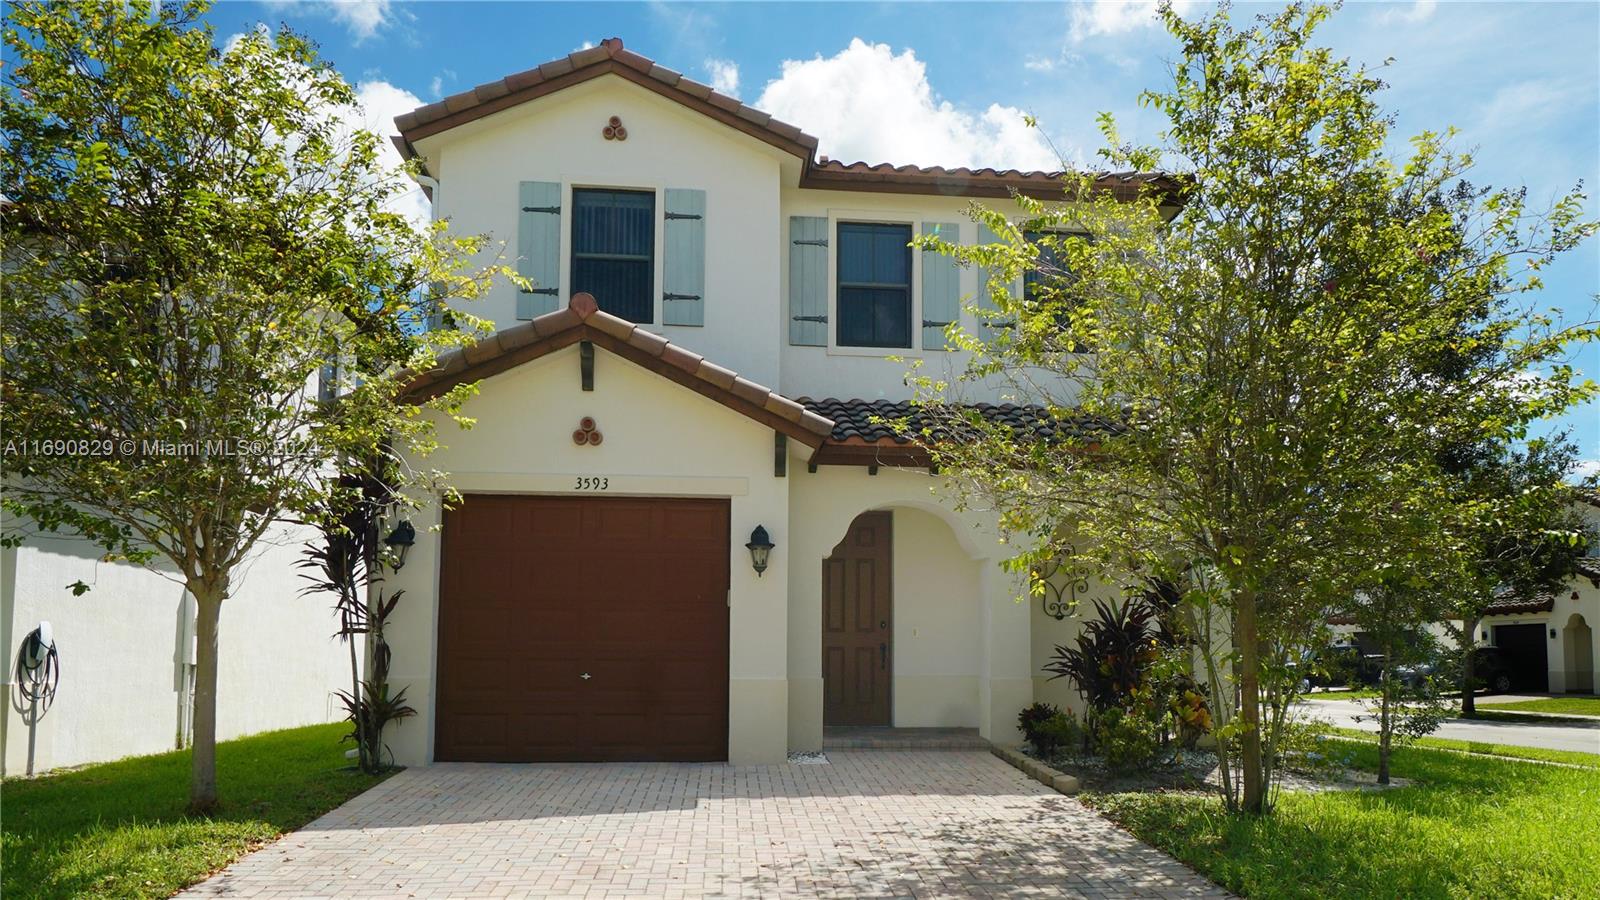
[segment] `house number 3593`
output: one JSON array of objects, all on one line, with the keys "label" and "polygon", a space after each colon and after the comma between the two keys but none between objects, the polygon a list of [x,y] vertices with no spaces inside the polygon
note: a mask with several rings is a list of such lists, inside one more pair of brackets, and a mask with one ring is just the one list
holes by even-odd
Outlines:
[{"label": "house number 3593", "polygon": [[575,480],[574,489],[578,490],[599,491],[607,490],[609,486],[609,481],[608,477],[577,476]]}]

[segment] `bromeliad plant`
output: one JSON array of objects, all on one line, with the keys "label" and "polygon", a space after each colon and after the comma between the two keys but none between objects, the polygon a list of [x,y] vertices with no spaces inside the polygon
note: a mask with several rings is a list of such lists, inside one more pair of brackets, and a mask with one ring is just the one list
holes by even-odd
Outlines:
[{"label": "bromeliad plant", "polygon": [[1186,665],[1187,645],[1174,625],[1179,592],[1169,581],[1153,579],[1119,605],[1095,600],[1095,617],[1085,622],[1073,645],[1057,645],[1052,659],[1043,668],[1054,678],[1068,677],[1085,700],[1085,742],[1105,752],[1115,742],[1119,759],[1134,763],[1152,757],[1127,745],[1140,742],[1145,734],[1157,734],[1156,743],[1165,743],[1167,728],[1175,732],[1182,746],[1192,746],[1199,736],[1210,731],[1212,723],[1203,688],[1197,686]]},{"label": "bromeliad plant", "polygon": [[[384,769],[382,733],[387,723],[417,714],[405,701],[405,689],[391,694],[388,680],[391,652],[385,638],[385,624],[405,592],[388,595],[378,588],[383,564],[379,538],[381,522],[394,501],[384,479],[370,473],[382,464],[342,475],[316,521],[320,539],[306,546],[301,567],[312,570],[305,593],[335,593],[335,608],[340,620],[339,638],[350,648],[351,690],[338,692],[353,728],[346,739],[356,742],[360,767],[369,773]],[[366,677],[362,678],[362,657],[357,640],[364,637]]]}]

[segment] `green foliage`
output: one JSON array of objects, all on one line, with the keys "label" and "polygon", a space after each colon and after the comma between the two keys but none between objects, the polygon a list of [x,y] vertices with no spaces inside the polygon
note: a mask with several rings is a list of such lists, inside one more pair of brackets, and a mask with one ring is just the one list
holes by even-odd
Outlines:
[{"label": "green foliage", "polygon": [[[6,402],[0,423],[14,441],[87,441],[89,452],[7,454],[7,508],[46,530],[72,529],[132,558],[167,557],[186,579],[220,581],[271,521],[308,514],[330,490],[318,474],[329,461],[395,447],[424,451],[432,445],[432,418],[396,400],[411,370],[429,366],[440,350],[474,340],[472,317],[456,330],[421,327],[446,297],[476,297],[496,271],[470,268],[484,240],[416,230],[392,205],[412,187],[401,174],[380,170],[377,134],[346,129],[338,115],[355,101],[350,87],[293,32],[251,33],[221,53],[210,28],[194,24],[206,5],[107,4],[86,2],[13,4],[4,36],[11,64],[0,122],[8,138],[0,169],[9,244],[3,308]],[[311,403],[306,391],[325,364],[338,363],[339,403]],[[433,405],[451,413],[468,392],[458,390]]]},{"label": "green foliage", "polygon": [[[1495,756],[1563,764],[1595,769],[1600,769],[1600,753],[1586,753],[1575,751],[1567,751],[1431,737],[1421,737],[1412,742],[1412,746],[1469,754]],[[1344,740],[1375,743],[1374,736],[1369,732],[1351,728],[1331,727],[1327,732]]]},{"label": "green foliage", "polygon": [[1571,696],[1479,705],[1479,709],[1588,716],[1600,717],[1600,697],[1587,697]]},{"label": "green foliage", "polygon": [[[503,269],[474,263],[486,240],[448,236],[442,223],[420,230],[394,209],[409,179],[379,166],[379,136],[345,126],[354,91],[294,32],[252,32],[220,50],[211,27],[197,24],[208,3],[62,1],[11,4],[4,32],[8,64],[0,115],[7,150],[0,158],[7,277],[0,301],[5,464],[8,544],[29,528],[77,533],[104,546],[109,556],[168,566],[199,602],[193,803],[200,809],[217,801],[209,771],[215,725],[216,622],[237,570],[265,534],[282,523],[314,520],[338,482],[326,476],[341,460],[430,452],[437,420],[462,422],[459,405],[474,389],[465,385],[417,406],[400,400],[413,372],[432,366],[441,351],[474,342],[483,323],[465,313],[439,317],[446,298],[475,299]],[[439,472],[410,468],[391,486],[402,506],[446,488]],[[319,400],[311,386],[326,366],[337,400]]]},{"label": "green foliage", "polygon": [[1019,729],[1038,757],[1049,761],[1059,752],[1078,748],[1084,745],[1084,732],[1075,715],[1070,711],[1063,711],[1053,704],[1038,702],[1024,708],[1019,715]]},{"label": "green foliage", "polygon": [[1124,772],[1144,770],[1154,765],[1162,754],[1165,711],[1156,705],[1150,697],[1137,698],[1128,708],[1112,708],[1100,713],[1094,724],[1094,743],[1112,771]]},{"label": "green foliage", "polygon": [[[1051,561],[1116,583],[1158,575],[1182,586],[1226,758],[1238,749],[1240,780],[1222,779],[1228,804],[1267,810],[1272,742],[1284,723],[1298,677],[1286,663],[1307,649],[1329,609],[1369,585],[1455,565],[1451,475],[1435,455],[1440,444],[1520,440],[1531,423],[1569,408],[1595,391],[1565,362],[1573,344],[1595,337],[1593,323],[1559,323],[1530,302],[1542,265],[1596,233],[1576,189],[1544,211],[1532,209],[1520,189],[1484,189],[1464,183],[1472,159],[1449,148],[1452,132],[1418,134],[1403,159],[1391,155],[1391,118],[1377,105],[1381,79],[1313,41],[1330,8],[1294,5],[1245,27],[1232,24],[1226,9],[1192,22],[1164,9],[1163,20],[1182,48],[1169,85],[1140,99],[1168,122],[1160,148],[1127,147],[1107,115],[1103,158],[1114,169],[1182,168],[1171,192],[1153,188],[1132,199],[1103,190],[1088,176],[1067,175],[1061,204],[1016,197],[1022,218],[975,206],[971,216],[998,235],[994,245],[955,247],[929,236],[919,243],[991,272],[988,295],[972,310],[989,328],[951,334],[972,360],[954,382],[916,377],[928,424],[969,438],[935,445],[935,460],[970,501],[995,509],[1018,553],[1009,563],[1020,573]],[[1002,384],[1009,399],[1045,406],[1073,437],[1038,442],[986,422],[963,406],[965,386]],[[1039,270],[1044,285],[1032,297],[1012,297],[1006,287],[1026,270]],[[1027,232],[1050,232],[1047,255],[1023,238]]]},{"label": "green foliage", "polygon": [[[1600,834],[1586,825],[1600,815],[1600,775],[1593,771],[1408,748],[1395,751],[1394,771],[1412,784],[1374,794],[1360,790],[1284,794],[1273,817],[1228,815],[1216,798],[1180,793],[1085,795],[1086,801],[1142,839],[1191,866],[1234,893],[1253,898],[1388,897],[1429,898],[1578,898],[1591,896],[1600,878]],[[1376,770],[1376,747],[1356,747],[1354,763],[1368,772]]]},{"label": "green foliage", "polygon": [[220,807],[208,818],[191,817],[185,813],[183,798],[189,762],[186,751],[132,758],[29,779],[8,779],[3,785],[5,813],[0,833],[0,891],[6,898],[127,897],[164,898],[283,833],[300,827],[384,779],[350,768],[339,745],[340,725],[328,724],[259,734],[218,744],[218,765],[230,788]]}]

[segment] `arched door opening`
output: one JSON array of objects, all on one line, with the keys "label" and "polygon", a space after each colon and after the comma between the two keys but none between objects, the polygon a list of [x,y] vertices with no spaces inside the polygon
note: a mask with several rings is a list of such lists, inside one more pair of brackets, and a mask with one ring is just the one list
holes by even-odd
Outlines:
[{"label": "arched door opening", "polygon": [[1569,619],[1564,629],[1564,649],[1566,676],[1565,690],[1569,693],[1593,693],[1595,688],[1593,642],[1592,630],[1581,614],[1574,613]]},{"label": "arched door opening", "polygon": [[845,537],[823,562],[823,605],[822,638],[825,725],[888,726],[892,721],[892,514],[886,510],[862,513],[851,524]]}]

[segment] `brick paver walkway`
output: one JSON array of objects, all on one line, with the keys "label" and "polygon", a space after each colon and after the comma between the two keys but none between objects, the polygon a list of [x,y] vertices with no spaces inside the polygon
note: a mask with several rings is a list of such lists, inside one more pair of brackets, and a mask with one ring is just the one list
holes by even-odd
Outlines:
[{"label": "brick paver walkway", "polygon": [[1120,831],[1072,799],[1051,792],[983,751],[830,751],[831,764],[731,767],[719,764],[442,765],[408,770],[190,890],[185,897],[571,897],[575,898],[790,897],[1223,897],[1223,893],[1175,861]]}]

